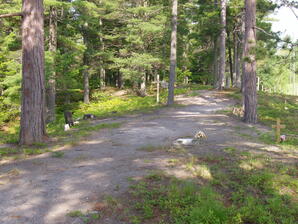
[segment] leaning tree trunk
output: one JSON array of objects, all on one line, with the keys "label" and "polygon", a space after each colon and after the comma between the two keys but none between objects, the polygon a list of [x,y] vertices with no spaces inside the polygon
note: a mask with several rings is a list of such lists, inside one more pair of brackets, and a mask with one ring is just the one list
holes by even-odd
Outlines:
[{"label": "leaning tree trunk", "polygon": [[23,5],[22,10],[23,10],[22,33],[22,96],[21,115],[19,143],[29,145],[35,143],[42,142],[46,136],[45,125],[45,89],[44,66],[44,31],[43,4],[43,0],[23,0]]},{"label": "leaning tree trunk", "polygon": [[256,32],[255,28],[256,24],[256,0],[245,0],[245,29],[244,52],[244,83],[243,89],[244,105],[244,121],[248,123],[257,123],[257,101],[256,78],[256,59],[255,55],[256,41]]},{"label": "leaning tree trunk", "polygon": [[51,54],[54,59],[54,64],[52,73],[49,78],[48,80],[47,93],[47,117],[46,122],[51,122],[55,120],[55,116],[56,98],[56,82],[55,55],[57,48],[57,9],[51,5],[50,9],[50,13],[49,32],[49,50]]},{"label": "leaning tree trunk", "polygon": [[225,69],[226,53],[226,0],[221,0],[220,3],[221,10],[220,19],[221,28],[220,41],[220,54],[219,73],[218,83],[217,85],[219,90],[222,90],[224,86]]},{"label": "leaning tree trunk", "polygon": [[172,25],[171,42],[171,46],[170,65],[170,74],[169,79],[168,94],[168,98],[167,105],[172,105],[174,102],[174,88],[176,76],[177,56],[177,27],[178,7],[178,0],[173,0],[172,13]]}]

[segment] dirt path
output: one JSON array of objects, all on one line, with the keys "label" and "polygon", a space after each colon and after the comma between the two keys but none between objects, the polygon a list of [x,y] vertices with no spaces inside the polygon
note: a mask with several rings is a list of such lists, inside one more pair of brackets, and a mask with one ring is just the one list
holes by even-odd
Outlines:
[{"label": "dirt path", "polygon": [[[186,106],[161,109],[154,113],[145,115],[129,116],[112,120],[116,122],[125,122],[119,129],[103,130],[90,136],[89,140],[77,146],[67,150],[62,158],[53,158],[50,153],[2,165],[0,169],[0,224],[38,224],[75,223],[73,219],[66,215],[69,211],[80,210],[90,210],[96,200],[104,195],[117,195],[127,190],[130,177],[141,177],[153,170],[162,170],[183,177],[184,173],[180,170],[168,167],[167,162],[173,155],[160,151],[147,152],[156,147],[170,145],[177,137],[192,136],[198,130],[203,130],[208,136],[208,140],[190,151],[194,154],[212,154],[221,153],[225,147],[236,147],[237,149],[253,151],[257,153],[266,153],[278,160],[285,160],[289,161],[297,159],[297,155],[284,155],[278,148],[265,145],[257,141],[255,137],[246,136],[256,136],[256,129],[246,125],[217,111],[223,110],[233,105],[231,100],[219,96],[213,91],[200,91],[200,97],[179,97],[179,101]],[[258,130],[267,131],[259,125]],[[107,220],[103,223],[113,223]]]}]

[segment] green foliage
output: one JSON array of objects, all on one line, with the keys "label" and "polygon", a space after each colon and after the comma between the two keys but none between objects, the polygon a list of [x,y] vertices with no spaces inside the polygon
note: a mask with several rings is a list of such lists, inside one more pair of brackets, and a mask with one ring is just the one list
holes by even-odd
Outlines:
[{"label": "green foliage", "polygon": [[183,84],[185,83],[185,79],[189,79],[192,75],[192,73],[188,70],[184,70],[186,71],[180,70],[178,67],[177,72],[177,80],[176,80],[178,84]]}]

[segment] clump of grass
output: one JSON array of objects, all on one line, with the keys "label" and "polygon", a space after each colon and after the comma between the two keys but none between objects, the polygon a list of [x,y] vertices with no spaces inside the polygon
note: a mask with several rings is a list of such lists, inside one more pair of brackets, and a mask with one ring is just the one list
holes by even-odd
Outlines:
[{"label": "clump of grass", "polygon": [[54,151],[56,152],[52,152],[52,157],[55,158],[60,158],[64,157],[64,155],[65,153],[61,151]]},{"label": "clump of grass", "polygon": [[0,158],[4,156],[6,156],[20,153],[20,149],[18,148],[0,148]]},{"label": "clump of grass", "polygon": [[223,149],[225,150],[224,151],[229,154],[235,154],[237,151],[237,149],[233,147],[227,147]]},{"label": "clump of grass", "polygon": [[72,211],[67,214],[69,216],[73,218],[77,218],[81,219],[83,223],[91,223],[99,219],[100,219],[100,214],[97,212],[91,212],[83,213],[82,211],[76,210],[74,211]]},{"label": "clump of grass", "polygon": [[23,151],[24,155],[38,155],[44,153],[44,150],[39,148],[23,148]]},{"label": "clump of grass", "polygon": [[84,215],[83,212],[82,212],[78,210],[74,210],[76,211],[72,211],[67,214],[68,216],[73,217],[80,217]]},{"label": "clump of grass", "polygon": [[148,145],[144,146],[143,146],[137,149],[137,150],[149,152],[153,152],[156,151],[161,150],[165,147],[162,146]]}]

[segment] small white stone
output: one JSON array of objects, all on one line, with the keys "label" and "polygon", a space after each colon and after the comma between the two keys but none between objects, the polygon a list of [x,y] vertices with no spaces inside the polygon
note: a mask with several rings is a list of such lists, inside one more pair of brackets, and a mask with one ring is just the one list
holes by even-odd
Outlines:
[{"label": "small white stone", "polygon": [[174,145],[193,145],[194,143],[194,139],[190,138],[180,138],[174,141]]}]

